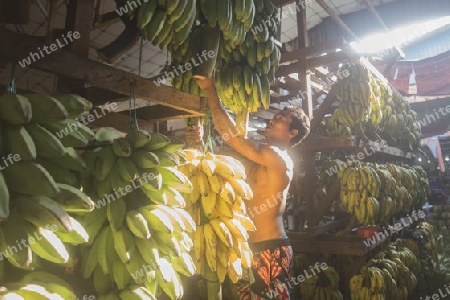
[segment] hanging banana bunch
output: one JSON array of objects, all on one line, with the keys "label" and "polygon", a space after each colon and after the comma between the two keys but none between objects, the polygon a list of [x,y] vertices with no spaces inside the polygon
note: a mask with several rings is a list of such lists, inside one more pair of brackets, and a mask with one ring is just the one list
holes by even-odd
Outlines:
[{"label": "hanging banana bunch", "polygon": [[96,209],[81,221],[92,238],[83,252],[83,277],[88,278],[93,277],[95,287],[100,296],[113,295],[122,299],[130,299],[139,295],[147,295],[151,299],[156,299],[162,290],[171,299],[180,299],[183,295],[183,289],[179,275],[192,276],[195,271],[195,266],[189,252],[194,244],[188,234],[195,230],[196,225],[189,214],[184,209],[186,204],[181,192],[188,193],[192,190],[192,185],[186,176],[175,168],[184,162],[183,142],[175,138],[142,130],[131,130],[126,136],[114,129],[103,128],[97,135],[102,136],[97,138],[111,143],[82,154],[88,165],[82,176],[83,187],[95,202]]},{"label": "hanging banana bunch", "polygon": [[[84,228],[71,214],[83,215],[93,210],[94,204],[86,194],[79,190],[80,184],[77,176],[86,166],[73,147],[84,147],[95,135],[76,119],[86,115],[92,107],[91,103],[76,95],[51,96],[35,94],[21,95],[8,93],[0,96],[0,156],[4,158],[1,163],[0,185],[0,250],[13,267],[29,270],[33,270],[42,267],[42,259],[68,268],[74,265],[74,245],[85,243],[90,238]],[[4,274],[2,262],[0,274]]]},{"label": "hanging banana bunch", "polygon": [[179,167],[179,170],[189,177],[193,187],[192,193],[186,195],[187,203],[187,209],[198,225],[193,235],[194,251],[194,261],[196,265],[196,273],[204,277],[210,272],[216,273],[221,284],[227,275],[235,284],[242,276],[243,268],[251,268],[252,254],[249,248],[247,231],[256,230],[253,224],[246,214],[245,200],[252,199],[252,192],[249,186],[245,181],[245,170],[241,163],[231,157],[220,155],[215,155],[209,152],[203,155],[198,150],[185,150],[188,163]]},{"label": "hanging banana bunch", "polygon": [[254,20],[243,40],[239,39],[237,43],[230,42],[229,37],[237,37],[231,31],[223,32],[223,37],[220,44],[217,66],[216,81],[215,81],[218,92],[225,106],[235,113],[238,113],[242,111],[255,112],[261,107],[267,109],[270,104],[270,85],[274,83],[275,79],[275,72],[278,67],[281,54],[273,39],[277,29],[278,11],[274,5],[269,1],[263,0],[254,0],[250,10],[254,13]]},{"label": "hanging banana bunch", "polygon": [[141,32],[143,38],[152,42],[152,44],[158,46],[162,49],[166,47],[171,43],[175,45],[180,45],[187,37],[196,19],[197,13],[197,0],[190,0],[152,1],[141,1],[139,6],[136,2],[131,5],[130,1],[120,0],[116,0],[117,10],[122,14],[127,13],[132,19],[136,19],[136,23]]}]

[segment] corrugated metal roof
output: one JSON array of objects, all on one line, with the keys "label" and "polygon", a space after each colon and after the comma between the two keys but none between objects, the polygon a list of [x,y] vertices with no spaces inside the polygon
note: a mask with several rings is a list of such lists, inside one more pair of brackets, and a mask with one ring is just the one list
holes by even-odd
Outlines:
[{"label": "corrugated metal roof", "polygon": [[[450,16],[450,0],[432,0],[428,1],[418,0],[401,0],[377,6],[376,9],[389,29],[395,29],[416,23],[429,21],[447,16]],[[358,37],[362,38],[383,32],[382,27],[366,9],[359,11],[350,13],[340,16],[343,20],[355,33]],[[450,41],[447,34],[426,41],[426,43],[417,43],[402,50],[408,55],[407,60],[413,60],[437,55],[450,50]],[[349,43],[354,39],[340,28],[336,24],[331,18],[327,18],[322,22],[310,30],[310,44],[318,44],[327,39],[331,39],[340,35],[344,36]]]},{"label": "corrugated metal roof", "polygon": [[405,54],[405,60],[411,61],[420,60],[424,59],[428,57],[433,57],[445,52],[450,51],[450,26],[447,26],[447,30],[422,41],[413,44],[406,47],[402,49]]}]

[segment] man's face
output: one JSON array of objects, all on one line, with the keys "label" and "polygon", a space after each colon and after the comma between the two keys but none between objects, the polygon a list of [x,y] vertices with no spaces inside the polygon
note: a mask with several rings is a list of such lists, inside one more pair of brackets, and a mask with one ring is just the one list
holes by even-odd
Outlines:
[{"label": "man's face", "polygon": [[265,136],[268,140],[283,141],[290,141],[291,137],[290,127],[292,120],[292,114],[288,111],[281,111],[273,117],[273,118],[268,124],[265,129]]}]

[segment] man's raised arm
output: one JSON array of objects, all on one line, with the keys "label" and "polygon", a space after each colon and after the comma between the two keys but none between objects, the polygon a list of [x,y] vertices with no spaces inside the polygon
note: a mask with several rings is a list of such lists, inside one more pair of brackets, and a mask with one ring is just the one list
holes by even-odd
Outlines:
[{"label": "man's raised arm", "polygon": [[[249,141],[243,137],[238,135],[238,131],[234,122],[224,108],[218,95],[215,87],[213,78],[208,78],[206,79],[197,79],[197,83],[204,91],[208,99],[208,102],[212,117],[212,119],[216,129],[225,142],[237,151],[251,160],[259,164],[264,165],[275,164],[274,160],[269,156],[273,156],[272,151],[268,151],[264,149],[259,150]],[[237,126],[243,126],[245,125],[239,124]],[[227,138],[223,137],[227,134]]]}]

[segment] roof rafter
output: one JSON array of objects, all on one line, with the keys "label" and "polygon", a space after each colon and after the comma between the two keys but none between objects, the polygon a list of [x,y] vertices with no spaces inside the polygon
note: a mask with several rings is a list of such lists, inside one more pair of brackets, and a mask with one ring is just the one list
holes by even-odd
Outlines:
[{"label": "roof rafter", "polygon": [[337,24],[349,34],[356,40],[358,41],[359,39],[357,36],[345,22],[340,18],[338,14],[335,13],[327,3],[326,4],[324,0],[316,0],[316,1],[327,13]]}]

